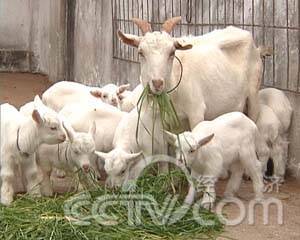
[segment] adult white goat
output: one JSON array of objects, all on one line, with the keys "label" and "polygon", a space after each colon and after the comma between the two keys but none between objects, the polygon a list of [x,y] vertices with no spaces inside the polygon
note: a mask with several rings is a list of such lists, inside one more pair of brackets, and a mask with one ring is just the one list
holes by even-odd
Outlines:
[{"label": "adult white goat", "polygon": [[40,195],[40,189],[38,185],[39,181],[37,177],[37,168],[35,160],[35,152],[40,144],[44,143],[51,144],[55,144],[63,142],[66,138],[65,134],[62,128],[61,119],[57,113],[43,105],[39,97],[37,95],[34,100],[34,104],[35,106],[31,116],[26,116],[20,113],[16,108],[11,105],[6,103],[1,105],[1,174],[0,174],[2,182],[1,189],[1,204],[9,205],[13,200],[14,191],[15,171],[20,165],[26,180],[26,190],[31,194]]},{"label": "adult white goat", "polygon": [[113,84],[108,84],[101,88],[97,87],[90,87],[80,83],[65,81],[60,82],[56,83],[43,93],[42,98],[43,102],[48,106],[57,112],[61,110],[65,105],[80,101],[83,102],[91,102],[99,100],[103,102],[114,106],[120,108],[120,102],[119,95],[123,93],[127,89],[129,88],[129,84],[119,86],[119,87]]},{"label": "adult white goat", "polygon": [[51,173],[54,168],[62,170],[69,176],[74,177],[75,171],[81,169],[86,173],[92,168],[96,170],[97,166],[93,165],[96,155],[94,154],[95,148],[95,144],[94,140],[96,132],[96,126],[94,122],[91,126],[88,133],[84,132],[75,132],[71,126],[65,120],[63,125],[69,139],[63,143],[56,145],[48,145],[44,144],[40,146],[37,152],[37,162],[38,166],[41,170],[43,177],[41,185],[41,191],[43,195],[48,196],[53,196],[53,191],[52,186],[50,180]]},{"label": "adult white goat", "polygon": [[[192,50],[193,39],[191,39],[191,44],[187,41],[181,41],[170,36],[172,29],[181,19],[181,17],[176,17],[166,21],[162,27],[162,31],[151,32],[151,28],[150,24],[143,20],[137,19],[132,19],[142,31],[143,37],[123,33],[118,30],[118,36],[124,43],[137,48],[140,56],[141,75],[140,78],[144,88],[148,83],[153,94],[159,94],[164,91],[169,91],[179,83],[179,86],[171,93],[171,97],[180,118],[188,120],[191,128],[194,128],[197,124],[205,119],[210,120],[226,112],[239,111],[243,111],[247,98],[248,100],[248,114],[251,119],[256,121],[259,109],[257,95],[261,80],[262,70],[262,63],[260,55],[260,51],[255,45],[250,32],[234,27],[227,27],[226,29],[214,31],[202,37],[197,37],[197,41]],[[180,83],[181,68],[182,64],[182,79]],[[187,50],[185,51],[175,51],[177,50]]]},{"label": "adult white goat", "polygon": [[[185,132],[179,135],[180,143],[179,143],[176,135],[166,132],[168,142],[176,146],[176,157],[179,161],[183,153],[187,165],[191,170],[192,177],[199,181],[198,183],[206,187],[202,201],[202,205],[207,208],[212,206],[215,200],[215,190],[214,188],[215,182],[221,175],[224,170],[231,170],[231,175],[225,193],[225,197],[232,197],[238,191],[244,171],[246,169],[253,181],[254,192],[257,198],[261,198],[263,187],[261,165],[256,156],[256,149],[265,151],[264,144],[260,145],[260,139],[258,130],[254,122],[248,118],[243,113],[237,112],[233,112],[222,115],[211,121],[204,121],[200,123],[190,132]],[[185,200],[189,204],[193,202],[196,193],[195,188],[191,186],[188,194]]]},{"label": "adult white goat", "polygon": [[256,123],[259,129],[261,135],[267,144],[269,148],[269,154],[263,157],[264,171],[266,170],[267,161],[270,157],[273,161],[274,165],[274,175],[282,180],[284,178],[287,159],[288,153],[288,131],[291,123],[292,113],[292,108],[290,103],[288,99],[283,92],[277,89],[271,88],[267,88],[259,91],[260,113],[258,119]]}]

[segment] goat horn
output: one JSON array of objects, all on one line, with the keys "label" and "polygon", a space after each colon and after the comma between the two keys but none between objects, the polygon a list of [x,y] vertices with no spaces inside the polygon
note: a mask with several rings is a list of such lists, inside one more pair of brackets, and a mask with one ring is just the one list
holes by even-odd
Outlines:
[{"label": "goat horn", "polygon": [[152,31],[151,26],[146,20],[144,20],[136,18],[132,18],[132,20],[141,30],[143,35],[145,35],[147,32],[151,32]]},{"label": "goat horn", "polygon": [[181,16],[177,16],[179,17],[174,17],[170,19],[166,20],[162,26],[162,31],[166,31],[165,32],[170,34],[173,29],[176,25],[177,23],[181,21]]}]

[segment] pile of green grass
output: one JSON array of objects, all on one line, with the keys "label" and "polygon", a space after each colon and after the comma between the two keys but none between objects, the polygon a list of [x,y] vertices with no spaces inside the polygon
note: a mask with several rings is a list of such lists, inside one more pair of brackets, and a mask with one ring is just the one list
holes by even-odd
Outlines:
[{"label": "pile of green grass", "polygon": [[[71,197],[71,193],[53,198],[48,198],[32,199],[27,196],[19,196],[13,204],[9,207],[0,206],[0,239],[12,240],[27,239],[34,240],[43,239],[58,239],[62,240],[79,239],[120,239],[124,240],[129,239],[215,239],[218,234],[222,231],[223,226],[214,214],[202,209],[200,214],[203,219],[213,221],[215,225],[209,226],[202,226],[193,219],[192,210],[189,210],[183,219],[174,224],[168,225],[155,225],[146,211],[142,210],[142,224],[135,226],[129,225],[127,219],[127,207],[120,205],[116,205],[107,209],[106,213],[117,215],[119,224],[114,226],[105,226],[101,225],[94,220],[90,220],[85,226],[76,224],[73,218],[64,214],[64,204]],[[147,194],[151,194],[160,205],[169,194],[179,194],[180,196],[176,202],[176,206],[181,206],[185,194],[186,184],[184,174],[176,170],[166,174],[157,175],[149,171],[140,178],[134,193]],[[103,187],[98,187],[87,193],[94,199],[108,193],[118,196],[122,193],[121,190],[109,190]],[[90,210],[90,206],[85,206],[80,209],[81,214],[88,214]]]}]

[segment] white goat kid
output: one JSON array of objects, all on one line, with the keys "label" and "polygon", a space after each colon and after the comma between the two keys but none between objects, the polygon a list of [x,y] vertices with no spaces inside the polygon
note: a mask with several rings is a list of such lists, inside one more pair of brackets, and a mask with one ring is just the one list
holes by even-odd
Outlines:
[{"label": "white goat kid", "polygon": [[125,91],[130,85],[123,85],[119,87],[113,84],[108,84],[102,88],[96,87],[91,87],[75,82],[62,81],[55,84],[45,91],[42,97],[43,102],[48,106],[58,112],[62,109],[65,105],[80,101],[85,103],[94,102],[100,101],[114,106],[119,107],[119,100],[118,95]]},{"label": "white goat kid", "polygon": [[140,84],[132,91],[126,91],[123,93],[119,95],[120,102],[121,108],[120,108],[122,111],[129,112],[134,109],[137,105],[139,99],[144,89],[142,84]]},{"label": "white goat kid", "polygon": [[31,115],[33,116],[26,116],[18,112],[16,108],[8,104],[2,104],[1,107],[1,175],[0,173],[2,183],[1,188],[1,204],[8,205],[13,201],[14,189],[13,184],[15,180],[15,171],[20,166],[25,177],[26,181],[26,190],[31,194],[39,196],[40,194],[40,189],[38,185],[39,181],[37,172],[37,168],[35,160],[35,152],[41,143],[51,144],[55,144],[63,142],[66,138],[64,131],[63,131],[61,119],[57,113],[43,105],[39,97],[37,95],[34,100],[35,107]]},{"label": "white goat kid", "polygon": [[[123,95],[128,88],[129,90],[130,85],[129,84],[125,84],[120,86],[118,86],[114,84],[107,84],[101,88],[101,97],[104,102],[116,107],[119,109],[121,109],[121,100],[123,99]],[[97,97],[97,94],[96,95]]]},{"label": "white goat kid", "polygon": [[259,102],[270,107],[278,118],[282,125],[282,132],[287,133],[289,129],[291,122],[293,111],[290,101],[284,93],[284,92],[274,88],[266,88],[259,91]]},{"label": "white goat kid", "polygon": [[[262,63],[260,55],[260,51],[255,45],[251,33],[241,29],[233,27],[228,27],[222,30],[217,30],[209,33],[209,37],[198,37],[198,41],[202,41],[192,47],[193,42],[183,41],[172,38],[170,34],[175,25],[181,20],[181,17],[176,17],[166,21],[163,25],[161,32],[151,32],[151,25],[144,20],[136,19],[132,19],[142,31],[143,37],[124,33],[118,31],[119,38],[126,44],[130,45],[137,48],[140,55],[141,74],[140,79],[144,87],[149,84],[151,90],[155,95],[170,90],[176,86],[180,80],[181,70],[182,63],[182,80],[176,90],[171,93],[171,97],[179,116],[183,120],[188,120],[191,129],[204,119],[211,120],[220,115],[227,112],[238,111],[243,111],[245,106],[246,101],[248,98],[248,114],[252,120],[256,121],[259,109],[257,95],[261,80],[262,70]],[[185,51],[175,51],[177,50],[187,50]]]},{"label": "white goat kid", "polygon": [[[177,159],[180,159],[182,149],[183,154],[185,158],[187,166],[191,169],[191,173],[192,177],[199,181],[206,189],[202,201],[202,205],[207,208],[212,207],[215,201],[215,182],[221,175],[224,170],[231,170],[231,176],[227,185],[225,193],[225,197],[232,197],[238,191],[245,168],[253,180],[253,185],[256,198],[262,198],[263,178],[262,179],[261,165],[256,156],[257,139],[259,135],[256,125],[248,118],[243,114],[239,112],[231,112],[223,115],[212,121],[204,121],[200,123],[190,132],[185,132],[179,135],[180,143],[179,145],[177,136],[171,133],[166,132],[168,142],[175,145],[177,149],[176,154]],[[196,190],[191,185],[185,201],[190,205],[194,200]],[[201,183],[201,178],[210,178],[205,180]],[[178,148],[181,146],[181,150]]]},{"label": "white goat kid", "polygon": [[[95,146],[96,150],[101,151],[107,152],[113,150],[113,141],[116,129],[119,123],[124,116],[128,114],[128,113],[120,111],[120,110],[114,107],[104,103],[98,103],[88,104],[80,102],[67,105],[59,113],[66,118],[75,131],[83,132],[87,132],[91,124],[95,122],[97,127],[97,131],[95,137]],[[97,173],[98,177],[105,176],[103,161],[98,161],[97,158],[93,164],[97,166]]]},{"label": "white goat kid", "polygon": [[291,123],[292,112],[292,108],[290,103],[288,99],[282,91],[272,88],[267,88],[259,91],[260,110],[260,114],[258,119],[256,123],[262,137],[267,144],[269,148],[268,154],[262,157],[263,164],[263,171],[266,171],[267,165],[267,161],[271,158],[274,164],[274,176],[283,181],[285,173],[286,166],[288,146],[288,133],[289,127]]},{"label": "white goat kid", "polygon": [[[41,185],[41,191],[43,195],[48,196],[53,196],[53,191],[50,180],[51,173],[54,168],[62,170],[66,173],[66,176],[74,177],[75,173],[78,169],[82,169],[85,173],[89,172],[90,168],[95,168],[92,163],[94,158],[96,157],[94,153],[95,149],[95,144],[94,140],[96,132],[96,126],[94,122],[91,126],[88,133],[82,132],[75,132],[71,126],[70,127],[65,120],[63,125],[69,139],[63,143],[56,145],[47,145],[45,144],[40,146],[37,153],[37,163],[42,172],[43,178]],[[79,188],[80,190],[82,188],[80,183]]]},{"label": "white goat kid", "polygon": [[[124,116],[116,129],[113,144],[114,149],[108,153],[96,151],[96,153],[105,163],[104,167],[108,177],[107,184],[113,186],[120,186],[128,180],[136,177],[130,173],[139,172],[133,169],[143,167],[142,161],[142,156],[148,156],[156,154],[167,154],[167,143],[164,141],[162,129],[163,129],[160,116],[158,109],[153,113],[152,101],[145,100],[142,107],[140,117],[138,135],[136,139],[136,131],[138,123],[138,113],[136,108],[134,109],[128,114]],[[162,163],[161,170],[165,170],[166,166]],[[152,142],[152,133],[154,137],[154,142]]]},{"label": "white goat kid", "polygon": [[97,127],[97,131],[95,137],[95,146],[97,150],[106,152],[112,150],[113,146],[113,140],[115,133],[116,128],[123,117],[129,113],[120,111],[120,110],[114,107],[104,103],[98,104],[87,104],[80,102],[67,105],[58,113],[66,118],[75,131],[83,132],[87,132],[92,123],[95,122]]}]

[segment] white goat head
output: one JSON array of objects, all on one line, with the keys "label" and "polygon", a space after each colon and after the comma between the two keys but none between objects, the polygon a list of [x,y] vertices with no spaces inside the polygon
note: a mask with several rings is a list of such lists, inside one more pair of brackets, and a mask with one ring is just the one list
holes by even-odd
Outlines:
[{"label": "white goat head", "polygon": [[95,152],[102,161],[104,161],[104,168],[108,176],[108,179],[107,184],[110,186],[120,186],[130,177],[129,175],[129,171],[131,167],[135,165],[142,155],[142,152],[136,153],[128,153],[121,149],[115,148],[117,149],[114,149],[108,153],[99,152],[97,151]]},{"label": "white goat head", "polygon": [[151,91],[155,94],[159,94],[166,90],[171,89],[170,82],[174,59],[176,50],[187,50],[192,48],[193,45],[180,43],[171,36],[170,34],[172,30],[181,19],[181,17],[175,17],[168,20],[163,24],[161,32],[156,31],[152,32],[150,24],[147,21],[139,19],[132,19],[135,24],[142,30],[143,35],[142,37],[134,35],[122,33],[119,29],[118,34],[119,37],[124,43],[138,48],[138,52],[140,56],[141,74],[141,81],[144,87],[149,84]]},{"label": "white goat head", "polygon": [[121,94],[128,89],[129,89],[130,85],[131,84],[126,84],[119,86],[118,86],[114,84],[108,84],[101,88],[93,88],[90,92],[94,97],[101,98],[102,101],[106,103],[116,107],[120,109],[120,106]]},{"label": "white goat head", "polygon": [[69,143],[67,147],[67,156],[69,161],[72,162],[73,166],[78,169],[81,168],[84,172],[88,172],[89,171],[91,166],[90,161],[94,154],[95,150],[95,144],[96,126],[95,122],[93,122],[89,129],[89,133],[79,132],[75,132],[71,126],[66,122],[64,122],[63,125],[64,128],[68,137]]},{"label": "white goat head", "polygon": [[66,137],[62,125],[62,121],[60,117],[56,112],[49,108],[44,105],[38,95],[36,95],[34,99],[34,108],[32,112],[32,117],[35,122],[37,125],[39,132],[40,143],[53,144],[57,144],[62,142],[65,141]]},{"label": "white goat head", "polygon": [[200,162],[202,158],[198,156],[201,155],[201,151],[197,151],[201,148],[200,147],[204,146],[210,142],[213,138],[214,134],[209,135],[204,137],[202,137],[199,139],[194,136],[192,132],[185,132],[180,134],[179,137],[180,145],[178,141],[177,135],[174,134],[167,131],[163,131],[165,132],[166,141],[172,145],[176,147],[176,158],[178,161],[182,161],[182,157],[184,158],[186,162],[189,167],[192,167],[193,162],[196,158]]}]

